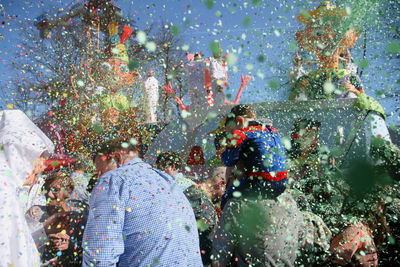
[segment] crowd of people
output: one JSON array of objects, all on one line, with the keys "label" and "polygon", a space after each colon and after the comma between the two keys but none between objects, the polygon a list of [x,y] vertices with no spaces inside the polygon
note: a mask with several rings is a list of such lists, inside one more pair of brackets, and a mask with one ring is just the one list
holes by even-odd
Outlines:
[{"label": "crowd of people", "polygon": [[187,175],[188,166],[176,151],[160,151],[154,166],[143,161],[140,143],[119,139],[106,140],[93,151],[92,163],[79,160],[50,160],[54,148],[49,139],[20,111],[4,111],[0,122],[0,176],[2,188],[0,221],[2,225],[0,259],[1,266],[280,266],[337,266],[397,266],[400,262],[400,238],[399,223],[400,201],[398,184],[383,167],[365,162],[357,162],[345,173],[338,170],[333,159],[319,150],[319,122],[308,119],[297,120],[292,133],[290,148],[284,145],[277,130],[258,121],[256,111],[250,105],[236,105],[226,117],[224,130],[215,136],[215,144],[222,164],[211,169],[208,177],[195,180]]}]

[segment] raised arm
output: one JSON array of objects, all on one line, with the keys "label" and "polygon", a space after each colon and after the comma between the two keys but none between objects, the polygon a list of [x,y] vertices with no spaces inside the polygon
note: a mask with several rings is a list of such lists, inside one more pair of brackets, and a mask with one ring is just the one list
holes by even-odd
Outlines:
[{"label": "raised arm", "polygon": [[185,106],[183,102],[179,97],[175,95],[175,91],[174,91],[170,82],[167,84],[166,84],[162,87],[165,92],[169,95],[173,97],[176,101],[180,109],[183,110],[189,111],[189,107]]},{"label": "raised arm", "polygon": [[241,84],[237,94],[234,101],[232,102],[225,99],[225,104],[230,104],[237,105],[239,102],[242,94],[244,90],[247,86],[247,85],[251,78],[251,76],[242,74],[241,77]]}]

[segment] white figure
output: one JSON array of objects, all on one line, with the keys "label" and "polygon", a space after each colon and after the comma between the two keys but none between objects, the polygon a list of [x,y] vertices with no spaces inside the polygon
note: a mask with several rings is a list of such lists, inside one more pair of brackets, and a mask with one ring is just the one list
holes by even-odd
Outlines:
[{"label": "white figure", "polygon": [[303,67],[304,63],[297,51],[296,54],[296,55],[293,60],[293,66],[291,66],[288,70],[288,77],[291,84],[294,85],[294,84],[297,80],[303,76],[308,74],[308,70],[307,72]]},{"label": "white figure", "polygon": [[46,152],[50,153],[54,150],[54,146],[41,130],[21,111],[17,110],[7,110],[0,113],[0,204],[0,223],[2,230],[0,233],[0,266],[40,266],[40,258],[36,247],[25,219],[25,208],[21,199],[19,199],[17,193],[26,183],[29,179],[39,160]]},{"label": "white figure", "polygon": [[181,110],[183,119],[188,125],[191,130],[200,125],[207,117],[211,112],[218,113],[228,105],[235,105],[239,103],[241,96],[251,77],[251,76],[241,74],[241,84],[234,101],[228,101],[225,97],[224,89],[228,82],[228,78],[226,64],[223,59],[219,59],[211,58],[203,60],[200,54],[187,54],[188,62],[185,66],[188,93],[190,100],[190,105],[185,105],[182,99],[175,95],[175,92],[170,83],[164,85],[163,90],[169,95],[173,97]]},{"label": "white figure", "polygon": [[154,76],[152,71],[149,71],[148,76],[148,77],[144,82],[143,90],[144,106],[146,122],[150,123],[154,123],[157,122],[157,113],[156,115],[158,105],[159,103],[159,85],[158,81]]},{"label": "white figure", "polygon": [[225,94],[224,90],[226,87],[228,83],[228,71],[226,62],[223,60],[219,60],[214,58],[210,58],[209,61],[210,69],[211,73],[212,91],[213,96],[215,105],[221,105],[225,104]]}]

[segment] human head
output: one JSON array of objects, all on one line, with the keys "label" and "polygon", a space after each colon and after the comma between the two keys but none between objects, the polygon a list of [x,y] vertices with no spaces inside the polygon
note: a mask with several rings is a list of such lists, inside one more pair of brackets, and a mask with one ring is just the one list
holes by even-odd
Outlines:
[{"label": "human head", "polygon": [[226,118],[225,127],[227,131],[231,131],[236,129],[240,129],[246,127],[246,126],[249,121],[256,120],[257,118],[256,112],[252,106],[245,104],[239,104],[241,105],[237,105],[231,109],[231,111]]},{"label": "human head", "polygon": [[343,22],[347,20],[349,15],[347,11],[341,7],[337,7],[329,1],[325,1],[317,7],[317,9],[309,11],[303,12],[296,18],[301,22],[306,25],[306,29],[296,32],[296,41],[302,48],[318,56],[320,68],[331,68],[339,66],[339,54],[351,47],[353,47],[360,34],[358,30]]},{"label": "human head", "polygon": [[46,192],[45,194],[48,206],[61,207],[63,203],[67,200],[74,189],[74,184],[70,176],[70,171],[66,170],[57,170],[48,175],[44,184],[43,187]]},{"label": "human head", "polygon": [[300,55],[296,54],[296,55],[293,60],[293,64],[296,66],[300,66],[303,65],[303,61]]},{"label": "human head", "polygon": [[150,68],[149,70],[148,68],[147,75],[149,77],[150,77],[154,76],[155,71],[154,68]]},{"label": "human head", "polygon": [[291,142],[292,148],[290,153],[293,158],[297,157],[304,153],[316,153],[319,143],[319,131],[321,123],[317,121],[310,119],[300,119],[294,123],[294,128],[291,135]]},{"label": "human head", "polygon": [[172,151],[168,151],[162,153],[158,155],[156,162],[156,167],[170,175],[174,175],[180,172],[180,171],[183,167],[184,162],[178,153]]},{"label": "human head", "polygon": [[127,141],[120,139],[114,139],[106,142],[101,145],[94,154],[93,158],[95,166],[100,177],[104,173],[117,168],[133,158],[140,158],[140,146],[136,140]]},{"label": "human head", "polygon": [[209,194],[211,199],[213,203],[217,203],[221,198],[224,192],[225,192],[226,180],[226,172],[227,168],[225,166],[221,166],[215,168],[210,176],[205,182],[205,188]]}]

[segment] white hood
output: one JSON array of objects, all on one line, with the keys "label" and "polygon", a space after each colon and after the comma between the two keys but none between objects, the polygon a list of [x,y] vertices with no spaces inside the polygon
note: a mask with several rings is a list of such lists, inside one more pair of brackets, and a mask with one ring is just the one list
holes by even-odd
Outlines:
[{"label": "white hood", "polygon": [[46,151],[52,153],[54,149],[54,146],[48,137],[20,110],[6,110],[1,112],[0,113],[0,170],[6,170],[11,171],[10,177],[13,177],[12,181],[17,187],[22,186],[27,176],[33,169],[37,160],[38,160],[42,153]]}]

